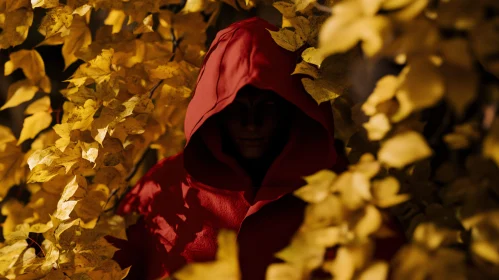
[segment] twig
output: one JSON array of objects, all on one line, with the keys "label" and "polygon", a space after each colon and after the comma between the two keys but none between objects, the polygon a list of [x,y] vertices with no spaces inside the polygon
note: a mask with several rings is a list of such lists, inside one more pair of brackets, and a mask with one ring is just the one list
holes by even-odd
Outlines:
[{"label": "twig", "polygon": [[156,84],[151,90],[149,96],[149,98],[153,98],[152,97],[156,89],[162,84],[164,80],[162,80]]},{"label": "twig", "polygon": [[31,242],[28,246],[28,247],[32,245],[32,244],[36,244],[42,253],[43,255],[44,258],[45,256],[45,252],[44,252],[42,247],[37,243],[39,242],[36,242],[33,238],[29,237],[28,238]]},{"label": "twig", "polygon": [[179,45],[181,40],[176,38],[175,33],[175,29],[174,31],[173,23],[170,29],[171,34],[172,38],[173,49],[172,50],[172,56],[169,61],[171,62],[173,61],[175,57],[176,51]]},{"label": "twig", "polygon": [[332,8],[318,3],[317,2],[314,4],[315,8],[316,8],[320,11],[332,14]]},{"label": "twig", "polygon": [[[118,189],[114,189],[111,193],[107,200],[105,204],[102,208],[105,209],[107,205],[113,196],[117,193]],[[99,218],[100,220],[100,215]],[[111,208],[113,208],[112,206]]]},{"label": "twig", "polygon": [[151,148],[147,148],[137,163],[138,164],[135,164],[133,168],[127,176],[125,180],[128,182],[136,173],[137,172],[139,167],[143,162],[151,150]]}]

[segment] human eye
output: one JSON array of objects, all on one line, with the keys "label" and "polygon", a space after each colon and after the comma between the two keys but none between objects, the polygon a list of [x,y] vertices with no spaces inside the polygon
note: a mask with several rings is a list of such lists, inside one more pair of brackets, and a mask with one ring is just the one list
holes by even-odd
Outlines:
[{"label": "human eye", "polygon": [[266,106],[274,106],[276,105],[276,101],[274,100],[267,100],[263,102],[263,105]]}]

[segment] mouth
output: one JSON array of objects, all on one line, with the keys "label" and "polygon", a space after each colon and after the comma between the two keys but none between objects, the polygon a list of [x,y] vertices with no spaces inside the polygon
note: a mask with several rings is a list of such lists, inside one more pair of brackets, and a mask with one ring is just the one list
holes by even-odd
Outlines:
[{"label": "mouth", "polygon": [[258,146],[263,144],[264,142],[264,138],[262,137],[258,137],[260,138],[240,138],[238,139],[242,144],[250,146]]}]

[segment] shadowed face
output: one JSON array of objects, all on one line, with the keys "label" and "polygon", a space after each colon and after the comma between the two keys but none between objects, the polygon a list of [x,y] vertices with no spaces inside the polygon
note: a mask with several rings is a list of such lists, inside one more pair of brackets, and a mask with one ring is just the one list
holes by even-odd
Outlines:
[{"label": "shadowed face", "polygon": [[289,123],[291,122],[290,117],[291,105],[277,94],[268,90],[263,90],[250,86],[246,86],[239,91],[234,101],[222,111],[221,120],[223,128],[233,150],[241,157],[245,159],[260,159],[272,154],[273,150],[280,150],[287,140]]}]

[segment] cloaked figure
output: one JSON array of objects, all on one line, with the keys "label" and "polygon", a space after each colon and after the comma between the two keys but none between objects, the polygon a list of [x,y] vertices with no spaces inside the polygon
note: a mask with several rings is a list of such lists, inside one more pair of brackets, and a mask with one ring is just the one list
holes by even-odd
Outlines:
[{"label": "cloaked figure", "polygon": [[125,197],[119,206],[118,214],[123,215],[135,211],[142,215],[137,223],[127,229],[128,241],[110,240],[122,250],[116,252],[114,258],[123,268],[132,265],[128,279],[154,279],[171,275],[187,263],[215,260],[217,248],[217,235],[220,229],[229,229],[237,232],[240,265],[243,279],[264,279],[268,265],[279,260],[273,255],[289,244],[293,235],[302,223],[305,203],[291,193],[305,184],[304,177],[325,168],[340,172],[345,169],[346,162],[335,150],[333,131],[333,117],[330,104],[324,103],[319,106],[304,89],[299,75],[291,75],[300,56],[277,46],[267,29],[276,31],[276,27],[259,18],[251,18],[231,25],[218,33],[206,56],[198,78],[194,94],[187,111],[184,128],[187,142],[184,151],[177,155],[160,161],[150,170]]}]

